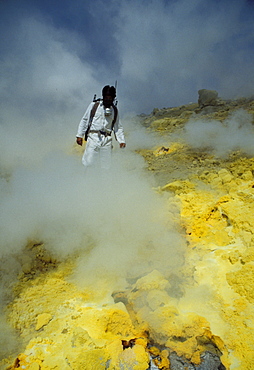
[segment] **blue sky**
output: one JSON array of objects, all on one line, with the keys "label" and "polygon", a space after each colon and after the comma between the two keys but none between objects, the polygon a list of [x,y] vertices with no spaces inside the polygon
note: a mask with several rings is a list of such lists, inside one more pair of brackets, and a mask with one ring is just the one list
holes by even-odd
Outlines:
[{"label": "blue sky", "polygon": [[170,107],[197,101],[199,88],[216,89],[221,97],[230,98],[254,95],[254,24],[253,20],[254,6],[252,1],[242,0],[223,0],[219,1],[205,0],[110,0],[106,1],[98,0],[54,0],[0,0],[1,23],[1,97],[6,120],[11,108],[22,114],[37,115],[38,120],[44,119],[45,115],[63,113],[75,120],[81,115],[95,93],[99,96],[104,85],[118,83],[118,93],[119,105],[123,113],[150,113],[154,107]]}]

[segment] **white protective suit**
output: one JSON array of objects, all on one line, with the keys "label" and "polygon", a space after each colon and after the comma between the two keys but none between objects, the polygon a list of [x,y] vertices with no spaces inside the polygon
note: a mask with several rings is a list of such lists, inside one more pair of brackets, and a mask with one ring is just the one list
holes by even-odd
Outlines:
[{"label": "white protective suit", "polygon": [[[111,115],[105,115],[105,110],[102,100],[97,108],[91,124],[87,140],[86,148],[84,154],[82,158],[82,164],[86,167],[98,164],[103,168],[108,169],[111,164],[112,138],[113,133],[114,132],[117,140],[120,144],[125,142],[124,131],[119,119],[119,114],[117,114],[117,118],[113,128],[113,132],[111,131],[112,122],[114,118],[114,110],[111,106]],[[89,124],[90,114],[92,109],[94,105],[93,101],[88,107],[78,126],[78,131],[76,137],[84,138],[84,136]],[[100,133],[105,132],[106,134]]]}]

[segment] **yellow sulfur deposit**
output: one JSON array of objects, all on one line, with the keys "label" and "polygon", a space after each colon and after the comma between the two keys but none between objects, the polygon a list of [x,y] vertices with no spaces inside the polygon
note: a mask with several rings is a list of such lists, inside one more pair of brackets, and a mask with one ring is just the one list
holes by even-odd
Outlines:
[{"label": "yellow sulfur deposit", "polygon": [[[254,289],[254,213],[254,159],[236,152],[226,158],[217,158],[204,151],[195,151],[180,140],[153,149],[139,151],[146,158],[148,171],[154,172],[158,184],[155,193],[166,205],[163,221],[167,225],[169,220],[174,219],[175,227],[184,238],[186,244],[183,261],[178,271],[157,268],[149,261],[150,270],[126,277],[124,288],[118,291],[114,290],[114,274],[110,275],[102,282],[102,274],[94,287],[87,283],[80,288],[70,278],[78,259],[76,254],[72,260],[53,262],[51,268],[30,274],[31,266],[26,265],[14,288],[15,296],[6,309],[9,323],[15,329],[22,340],[23,348],[16,355],[2,360],[0,364],[3,370],[25,369],[30,370],[145,370],[153,368],[164,370],[175,370],[180,366],[198,369],[204,362],[216,364],[217,369],[238,370],[253,370],[254,350]],[[170,134],[175,130],[180,133],[197,104],[168,110],[168,116],[151,119],[150,129]],[[154,245],[148,240],[143,250],[136,254],[138,259],[142,253],[153,253],[155,260],[158,245]],[[210,114],[209,118],[225,120],[229,109]],[[34,244],[29,248],[37,248],[43,256],[43,245]],[[50,257],[45,255],[44,267],[49,265]],[[253,106],[249,105],[249,112],[253,113]],[[172,253],[163,258],[173,258]]]}]

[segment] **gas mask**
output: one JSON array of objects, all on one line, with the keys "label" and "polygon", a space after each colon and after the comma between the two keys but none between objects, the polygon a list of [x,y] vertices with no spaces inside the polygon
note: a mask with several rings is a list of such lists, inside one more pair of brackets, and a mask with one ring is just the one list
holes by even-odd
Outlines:
[{"label": "gas mask", "polygon": [[111,116],[112,113],[111,108],[105,108],[105,116]]}]

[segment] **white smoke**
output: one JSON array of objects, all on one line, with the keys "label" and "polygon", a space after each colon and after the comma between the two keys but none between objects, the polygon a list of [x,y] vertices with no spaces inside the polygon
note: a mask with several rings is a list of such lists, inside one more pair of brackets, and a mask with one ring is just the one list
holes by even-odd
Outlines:
[{"label": "white smoke", "polygon": [[[119,253],[119,257],[126,255],[122,262],[127,266],[124,270],[113,258],[112,262],[116,269],[122,272],[135,261],[140,248],[147,244],[154,244],[154,253],[163,253],[164,248],[162,240],[168,228],[160,225],[161,218],[160,214],[164,212],[162,199],[151,190],[152,182],[148,181],[142,174],[143,161],[136,155],[129,151],[121,152],[115,148],[115,164],[111,171],[105,174],[85,173],[79,157],[68,155],[62,152],[52,151],[39,161],[32,157],[30,163],[26,160],[26,166],[19,166],[6,178],[1,179],[0,243],[2,256],[12,253],[21,252],[29,240],[42,241],[60,259],[80,249],[84,249],[87,237],[93,238],[95,245],[106,250],[108,255],[115,250],[115,257]],[[101,255],[101,251],[94,259],[98,261]],[[105,257],[100,261],[105,264]],[[171,244],[170,239],[164,242]]]},{"label": "white smoke", "polygon": [[233,151],[239,150],[248,155],[254,155],[253,141],[254,139],[253,115],[243,109],[239,109],[230,115],[225,121],[221,122],[217,120],[212,120],[208,121],[203,119],[191,119],[185,126],[185,133],[183,137],[188,144],[195,148],[203,148],[207,150],[211,150],[218,156],[224,156]]},{"label": "white smoke", "polygon": [[[2,274],[4,279],[0,293],[3,303],[12,297],[10,291],[17,280],[16,277],[21,271],[25,271],[34,265],[27,255],[26,246],[32,242],[41,242],[48,253],[59,261],[78,256],[77,267],[71,279],[81,286],[100,286],[104,284],[105,296],[110,296],[113,290],[126,287],[128,278],[134,278],[149,272],[155,268],[167,275],[181,267],[185,242],[168,217],[165,200],[152,189],[153,179],[145,175],[143,159],[132,151],[133,145],[128,148],[128,138],[134,137],[133,129],[138,137],[142,138],[139,148],[154,144],[154,138],[146,134],[144,130],[137,125],[133,126],[127,122],[125,127],[127,142],[127,148],[123,150],[114,142],[112,169],[106,172],[85,171],[81,161],[81,154],[74,154],[73,147],[78,122],[73,127],[73,139],[69,143],[69,149],[66,143],[56,142],[46,129],[42,134],[42,127],[34,124],[29,141],[29,130],[33,127],[29,123],[21,130],[18,123],[13,123],[11,129],[7,125],[1,127],[3,140],[1,150],[3,160],[0,175],[0,257]],[[7,330],[8,326],[4,324],[2,330],[2,339],[9,335]],[[13,134],[18,132],[18,139],[12,140]],[[35,141],[38,136],[40,144],[37,148]],[[14,340],[9,349],[16,349]]]}]

